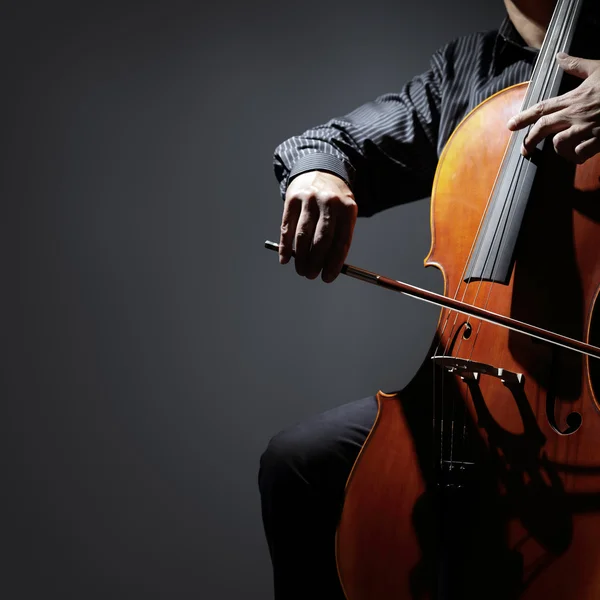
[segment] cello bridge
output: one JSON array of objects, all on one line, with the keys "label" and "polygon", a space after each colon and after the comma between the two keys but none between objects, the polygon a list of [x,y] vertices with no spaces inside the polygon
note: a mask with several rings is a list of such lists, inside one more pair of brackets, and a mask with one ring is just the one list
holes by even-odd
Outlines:
[{"label": "cello bridge", "polygon": [[507,386],[516,385],[522,386],[524,383],[524,374],[513,372],[502,368],[498,368],[488,364],[461,358],[450,356],[432,356],[434,363],[445,368],[451,373],[458,375],[462,379],[478,382],[480,375],[486,375],[498,378]]}]

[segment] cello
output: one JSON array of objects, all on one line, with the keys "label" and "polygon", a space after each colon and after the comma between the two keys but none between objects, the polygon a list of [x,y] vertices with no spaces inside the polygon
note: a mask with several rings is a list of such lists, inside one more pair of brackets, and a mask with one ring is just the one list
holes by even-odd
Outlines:
[{"label": "cello", "polygon": [[505,124],[512,115],[560,92],[564,81],[554,58],[558,51],[569,51],[581,18],[583,0],[558,0],[530,82],[513,86],[492,96],[468,114],[454,132],[439,159],[431,199],[432,245],[424,265],[438,267],[445,277],[443,298],[347,265],[345,274],[442,304],[443,308],[428,357],[409,384],[398,393],[377,393],[378,416],[349,477],[336,538],[336,556],[340,580],[347,600],[519,600],[600,600],[600,155],[579,166],[569,165],[542,142],[528,159],[519,154],[526,132],[509,133]]},{"label": "cello", "polygon": [[[429,357],[406,388],[395,394],[378,393],[378,417],[348,480],[336,542],[337,569],[347,600],[446,598],[599,600],[600,596],[600,362],[595,358],[444,307],[441,313]],[[560,51],[569,51],[581,14],[583,0],[559,0],[530,81],[504,90],[481,103],[459,125],[441,154],[434,182],[431,203],[432,245],[424,265],[438,267],[444,275],[444,296],[595,346],[600,343],[600,156],[573,167],[542,144],[530,159],[519,154],[526,132],[509,133],[505,124],[512,115],[560,92],[561,73],[553,58]]]}]

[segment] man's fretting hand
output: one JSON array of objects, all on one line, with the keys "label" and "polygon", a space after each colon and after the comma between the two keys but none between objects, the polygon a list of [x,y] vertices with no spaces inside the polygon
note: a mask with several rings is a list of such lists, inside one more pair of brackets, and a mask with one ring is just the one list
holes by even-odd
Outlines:
[{"label": "man's fretting hand", "polygon": [[550,135],[554,135],[553,142],[556,152],[568,160],[580,164],[600,152],[600,61],[584,59],[570,56],[560,52],[557,56],[557,62],[564,71],[584,80],[577,88],[565,94],[539,103],[513,117],[508,123],[508,128],[514,131],[533,125],[524,142],[522,153],[525,157],[530,155],[539,142]]},{"label": "man's fretting hand", "polygon": [[292,255],[292,249],[295,248],[295,266],[297,273],[310,279],[315,279],[322,270],[322,280],[328,283],[333,281],[339,274],[344,263],[350,247],[358,210],[354,197],[350,189],[342,179],[330,173],[319,171],[310,171],[299,175],[292,180],[286,192],[281,228],[279,257],[281,264],[286,264]]}]

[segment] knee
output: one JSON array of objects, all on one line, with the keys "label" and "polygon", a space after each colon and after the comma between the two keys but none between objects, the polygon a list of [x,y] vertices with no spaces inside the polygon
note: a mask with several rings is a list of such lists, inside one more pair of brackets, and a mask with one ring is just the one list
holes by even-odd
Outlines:
[{"label": "knee", "polygon": [[291,488],[297,491],[310,488],[314,491],[327,493],[331,490],[343,489],[348,475],[374,421],[377,410],[377,402],[373,396],[357,402],[335,408],[304,421],[279,433],[271,439],[260,460],[259,484],[262,492],[279,490],[282,494],[285,488]]},{"label": "knee", "polygon": [[267,485],[271,486],[276,481],[283,481],[290,482],[298,477],[302,463],[306,463],[310,452],[310,445],[296,426],[283,431],[274,436],[269,442],[260,459],[259,480],[259,485],[262,491]]},{"label": "knee", "polygon": [[304,422],[278,433],[270,441],[260,460],[259,485],[262,494],[274,495],[304,494],[310,491],[326,493],[332,488],[337,489],[344,486],[346,479],[355,457],[355,448],[351,446],[350,451],[344,448],[344,438],[340,434],[338,425],[334,426],[320,419]]}]

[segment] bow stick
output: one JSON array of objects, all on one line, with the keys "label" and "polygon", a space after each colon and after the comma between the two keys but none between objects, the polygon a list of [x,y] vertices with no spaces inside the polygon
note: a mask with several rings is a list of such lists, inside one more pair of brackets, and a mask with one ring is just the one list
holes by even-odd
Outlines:
[{"label": "bow stick", "polygon": [[[600,348],[535,326],[461,301],[380,275],[345,263],[340,272],[350,277],[419,299],[424,301],[493,323],[540,340],[552,344],[595,358],[600,359]],[[265,241],[265,248],[278,252],[279,244],[269,241]]]}]

